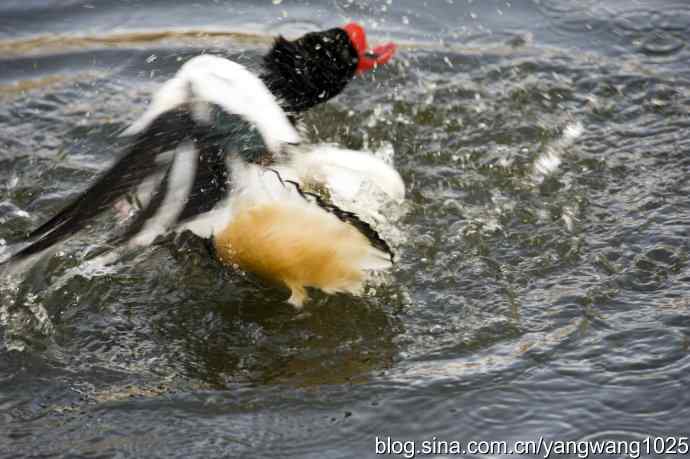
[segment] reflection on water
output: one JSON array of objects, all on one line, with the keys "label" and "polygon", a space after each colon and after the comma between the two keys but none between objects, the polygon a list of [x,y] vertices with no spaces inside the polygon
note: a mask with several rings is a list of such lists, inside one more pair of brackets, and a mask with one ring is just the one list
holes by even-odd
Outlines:
[{"label": "reflection on water", "polygon": [[144,251],[127,255],[108,266],[94,262],[114,221],[105,218],[34,267],[0,281],[0,380],[0,417],[4,422],[0,452],[11,457],[71,452],[78,456],[264,457],[279,451],[287,457],[370,457],[375,434],[407,439],[485,440],[578,439],[637,439],[642,435],[682,433],[690,411],[685,389],[690,381],[690,315],[688,262],[690,143],[690,9],[685,2],[649,0],[640,2],[543,0],[430,2],[424,9],[415,1],[270,2],[266,8],[247,1],[171,5],[161,1],[54,2],[34,0],[0,6],[0,224],[0,249],[69,201],[119,150],[117,133],[140,114],[154,89],[191,56],[214,51],[254,67],[275,33],[294,34],[355,19],[365,22],[374,43],[392,38],[404,44],[394,64],[351,84],[342,96],[306,115],[310,139],[394,153],[410,192],[402,228],[407,232],[391,286],[372,287],[363,298],[318,295],[302,316],[283,303],[288,294],[241,273],[221,269],[198,240],[188,235],[166,239]]}]

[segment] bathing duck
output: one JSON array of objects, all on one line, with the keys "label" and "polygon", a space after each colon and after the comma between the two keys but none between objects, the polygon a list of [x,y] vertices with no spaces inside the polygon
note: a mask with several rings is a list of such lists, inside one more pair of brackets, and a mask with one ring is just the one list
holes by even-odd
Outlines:
[{"label": "bathing duck", "polygon": [[123,132],[129,143],[125,153],[83,193],[53,217],[28,234],[22,248],[4,262],[17,261],[43,252],[85,227],[99,214],[127,202],[139,208],[110,242],[127,247],[150,244],[157,236],[172,231],[189,230],[212,241],[217,258],[225,264],[236,266],[291,289],[290,303],[300,309],[307,298],[306,287],[318,288],[327,293],[359,293],[369,272],[390,268],[393,260],[392,250],[371,224],[355,213],[336,204],[335,197],[350,197],[366,185],[376,187],[387,200],[400,201],[404,196],[404,184],[396,170],[370,153],[342,149],[334,145],[305,143],[296,127],[300,113],[339,94],[353,77],[387,63],[395,53],[395,45],[391,43],[369,50],[364,29],[354,22],[343,27],[309,33],[291,42],[280,36],[263,59],[263,67],[257,75],[236,62],[214,55],[201,55],[187,61],[174,76],[158,89],[145,113]]}]

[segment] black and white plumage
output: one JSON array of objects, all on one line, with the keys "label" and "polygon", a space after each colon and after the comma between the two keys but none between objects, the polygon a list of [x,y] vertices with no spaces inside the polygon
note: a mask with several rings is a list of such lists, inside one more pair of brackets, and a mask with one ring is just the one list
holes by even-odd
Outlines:
[{"label": "black and white plumage", "polygon": [[289,117],[338,94],[355,74],[391,59],[391,45],[386,45],[386,55],[365,57],[366,45],[362,28],[353,23],[343,28],[308,34],[293,42],[280,38],[264,59],[264,73],[258,77],[238,63],[208,54],[191,59],[157,91],[147,111],[122,134],[132,139],[126,153],[71,204],[29,234],[25,246],[10,256],[10,263],[42,252],[87,226],[97,216],[138,189],[143,206],[113,242],[144,246],[166,232],[188,229],[202,237],[213,238],[219,258],[286,285],[292,290],[291,303],[300,307],[307,296],[303,287],[318,287],[328,292],[358,292],[366,270],[386,269],[393,262],[390,248],[371,226],[354,214],[304,190],[310,184],[324,187],[336,195],[348,195],[367,182],[376,186],[393,201],[404,197],[404,186],[396,170],[369,154],[340,149],[331,145],[305,145]]}]

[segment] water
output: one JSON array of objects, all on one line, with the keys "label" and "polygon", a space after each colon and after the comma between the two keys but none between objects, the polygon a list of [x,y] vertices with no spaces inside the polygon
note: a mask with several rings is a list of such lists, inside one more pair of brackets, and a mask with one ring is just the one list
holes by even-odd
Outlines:
[{"label": "water", "polygon": [[640,439],[647,435],[687,435],[690,333],[688,238],[690,223],[690,5],[685,1],[638,0],[388,1],[202,1],[174,6],[162,1],[24,1],[3,2],[0,18],[0,239],[8,240],[35,226],[68,201],[119,151],[114,135],[141,113],[152,91],[192,55],[214,50],[251,66],[277,33],[292,35],[357,19],[366,25],[373,43],[393,39],[402,45],[394,64],[351,84],[342,96],[306,116],[312,141],[333,141],[351,148],[392,149],[410,192],[402,228],[408,235],[390,286],[377,287],[362,298],[317,295],[304,316],[285,305],[286,291],[265,286],[249,276],[222,270],[195,238],[170,239],[105,268],[83,264],[99,250],[99,236],[115,224],[106,218],[19,278],[1,282],[0,451],[3,457],[257,457],[357,458],[374,456],[376,436],[398,440],[538,440]]}]

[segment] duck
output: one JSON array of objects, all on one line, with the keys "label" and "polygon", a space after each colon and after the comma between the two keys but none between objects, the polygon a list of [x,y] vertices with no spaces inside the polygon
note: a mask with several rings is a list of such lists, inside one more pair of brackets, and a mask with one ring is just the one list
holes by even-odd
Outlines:
[{"label": "duck", "polygon": [[308,299],[307,288],[315,288],[327,293],[360,294],[370,273],[392,268],[394,253],[369,220],[341,205],[362,190],[374,187],[385,199],[371,200],[368,210],[375,215],[387,202],[404,200],[405,186],[400,174],[390,165],[371,153],[346,149],[333,144],[309,144],[300,132],[301,114],[341,93],[352,79],[387,63],[396,52],[396,44],[389,43],[369,49],[363,26],[353,22],[341,27],[308,33],[294,40],[277,37],[257,73],[227,58],[209,54],[193,57],[156,91],[145,112],[120,134],[128,142],[122,155],[77,198],[22,239],[17,250],[0,264],[10,264],[41,255],[88,226],[97,216],[115,207],[129,215],[122,229],[108,241],[114,247],[138,247],[152,244],[159,235],[187,230],[212,242],[214,254],[223,265],[236,267],[291,290],[287,302],[300,310]]}]

